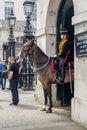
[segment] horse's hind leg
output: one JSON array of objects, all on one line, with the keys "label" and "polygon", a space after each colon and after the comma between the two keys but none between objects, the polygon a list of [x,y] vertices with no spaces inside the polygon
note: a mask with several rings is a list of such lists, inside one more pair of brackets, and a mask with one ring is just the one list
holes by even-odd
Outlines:
[{"label": "horse's hind leg", "polygon": [[48,101],[47,97],[48,95],[47,89],[46,91],[44,88],[44,105],[47,105]]}]

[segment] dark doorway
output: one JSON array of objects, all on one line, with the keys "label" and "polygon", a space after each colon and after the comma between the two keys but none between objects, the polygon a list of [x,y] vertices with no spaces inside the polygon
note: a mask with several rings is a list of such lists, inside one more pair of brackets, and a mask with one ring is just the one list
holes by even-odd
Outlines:
[{"label": "dark doorway", "polygon": [[[57,24],[57,44],[56,49],[58,54],[58,46],[60,39],[60,29],[63,28],[67,28],[69,36],[70,46],[70,53],[71,51],[70,57],[70,61],[74,61],[74,26],[72,26],[72,18],[74,15],[73,1],[71,0],[61,0],[60,7],[58,11]],[[61,100],[61,106],[66,105],[66,106],[70,106],[71,104],[71,98],[73,97],[74,93],[74,83],[72,83],[73,85],[73,89],[72,87],[73,92],[71,92],[70,83],[66,83],[68,84],[64,84],[64,86],[60,85],[57,84],[57,99],[60,100]]]}]

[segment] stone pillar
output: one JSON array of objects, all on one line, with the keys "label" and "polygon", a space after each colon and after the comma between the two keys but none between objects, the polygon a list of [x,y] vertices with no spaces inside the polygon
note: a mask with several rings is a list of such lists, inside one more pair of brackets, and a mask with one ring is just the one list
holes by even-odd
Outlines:
[{"label": "stone pillar", "polygon": [[[50,35],[46,35],[46,34],[42,36],[37,38],[37,44],[45,53],[45,54],[49,56],[49,57],[54,55],[56,51],[55,49],[56,49],[55,45],[56,45],[55,41],[56,37],[54,34],[54,36]],[[37,80],[39,79],[37,79],[36,94],[35,96],[38,101],[43,104],[44,97],[43,96],[43,91],[41,83]],[[56,89],[55,85],[52,85],[52,90],[53,104],[56,105]]]},{"label": "stone pillar", "polygon": [[[54,55],[56,52],[56,25],[57,9],[56,10],[57,6],[54,5],[58,5],[56,3],[58,0],[55,1],[55,3],[55,4],[51,4],[54,2],[54,0],[50,1],[51,0],[47,0],[41,1],[42,0],[37,0],[37,30],[36,34],[37,38],[37,45],[43,50],[45,54],[49,56],[49,57],[54,56]],[[36,96],[35,94],[37,100],[41,102],[42,104],[44,99],[43,96],[43,90],[41,86],[41,84],[38,80],[37,78]],[[56,99],[56,88],[54,84],[54,88],[52,85],[53,91],[53,99],[55,105]],[[48,8],[52,8],[52,10],[50,9]],[[49,16],[49,20],[48,18]]]},{"label": "stone pillar", "polygon": [[[72,115],[71,113],[72,120],[73,120],[81,125],[86,128],[87,128],[87,71],[86,73],[87,67],[87,56],[83,57],[76,57],[76,45],[75,47],[74,56],[75,56],[74,60],[75,70],[75,77],[74,75],[75,79],[74,83],[75,85],[74,94],[74,98],[72,100]],[[75,35],[83,32],[87,31],[87,5],[86,7],[87,0],[79,1],[81,0],[73,0],[74,6],[74,17],[72,19],[72,23],[75,27]]]}]

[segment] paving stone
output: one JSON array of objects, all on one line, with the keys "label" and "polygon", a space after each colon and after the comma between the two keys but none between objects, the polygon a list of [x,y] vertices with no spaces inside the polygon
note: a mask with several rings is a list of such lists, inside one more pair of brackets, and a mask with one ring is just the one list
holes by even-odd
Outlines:
[{"label": "paving stone", "polygon": [[[0,90],[0,130],[26,130],[33,129],[38,130],[42,128],[43,128],[43,130],[48,128],[62,126],[68,126],[73,124],[74,127],[75,123],[74,125],[72,121],[71,122],[70,116],[66,115],[63,115],[55,113],[54,112],[50,114],[42,111],[40,111],[41,105],[42,104],[37,103],[34,98],[35,91],[24,91],[20,90],[19,93],[19,97],[20,101],[18,106],[10,106],[9,104],[11,101],[11,92],[8,90]],[[73,129],[76,130],[78,129]],[[77,127],[79,127],[78,125]]]}]

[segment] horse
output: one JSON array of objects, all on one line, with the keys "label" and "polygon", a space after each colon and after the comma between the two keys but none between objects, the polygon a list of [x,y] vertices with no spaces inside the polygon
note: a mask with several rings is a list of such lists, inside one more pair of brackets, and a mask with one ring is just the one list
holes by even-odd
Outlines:
[{"label": "horse", "polygon": [[[44,110],[48,113],[51,113],[52,111],[53,104],[52,99],[52,92],[51,87],[52,89],[51,85],[54,83],[56,83],[56,73],[58,72],[52,72],[51,64],[51,60],[39,47],[35,44],[35,40],[33,39],[34,40],[30,40],[26,42],[20,51],[20,58],[23,58],[28,55],[32,58],[34,66],[36,69],[37,73],[37,77],[40,82],[41,82],[44,92],[44,107],[43,105],[42,110]],[[69,72],[65,72],[65,76],[64,83],[70,82]],[[49,106],[47,110],[46,111],[46,107],[45,107],[47,104],[47,95],[49,99]],[[74,77],[73,74],[74,73],[71,73],[71,77],[72,81]]]}]

